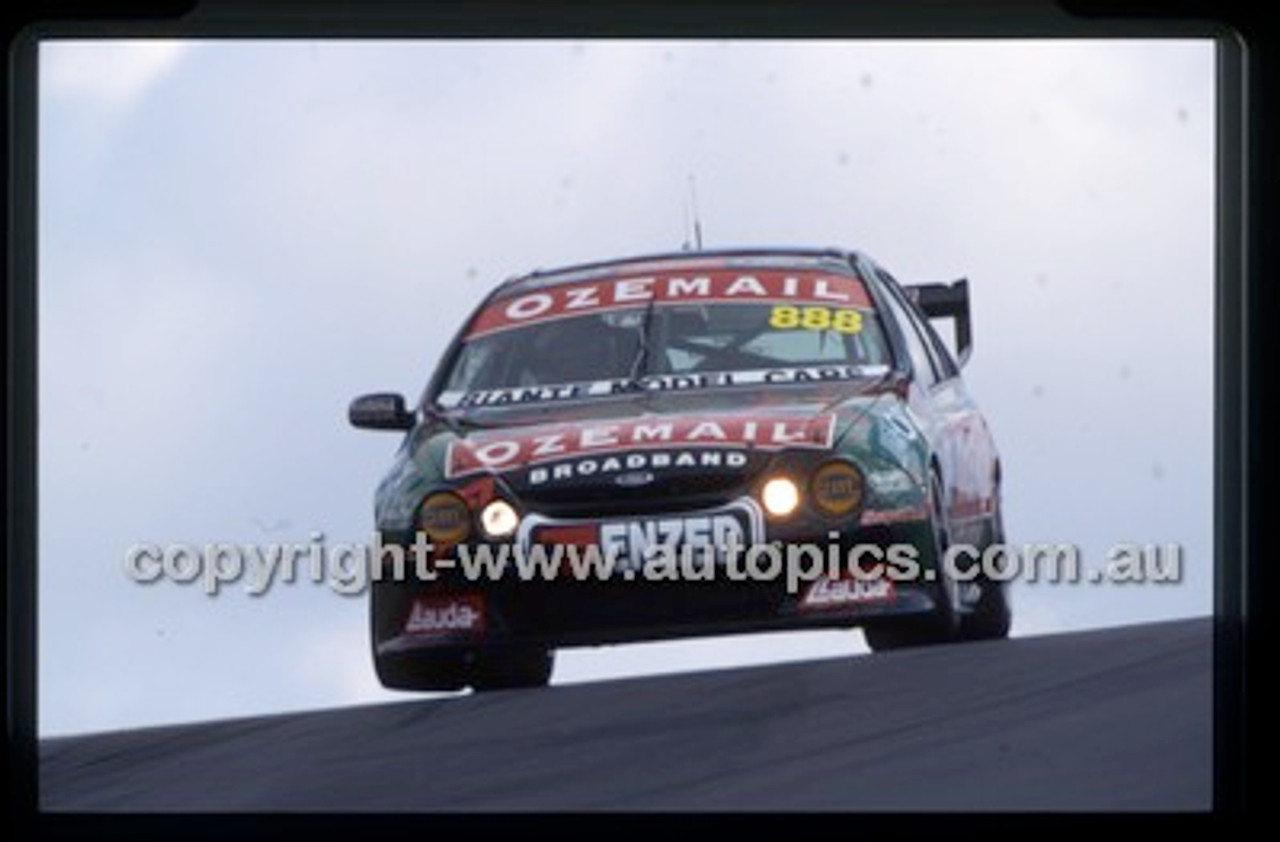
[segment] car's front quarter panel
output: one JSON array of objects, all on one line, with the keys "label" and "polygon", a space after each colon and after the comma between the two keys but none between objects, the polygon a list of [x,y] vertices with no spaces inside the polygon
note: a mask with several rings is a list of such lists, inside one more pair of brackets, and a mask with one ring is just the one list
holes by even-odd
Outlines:
[{"label": "car's front quarter panel", "polygon": [[853,456],[859,461],[866,461],[866,471],[890,469],[904,472],[915,486],[922,488],[927,486],[930,445],[928,438],[921,433],[921,426],[900,397],[894,391],[879,394],[871,408],[847,428],[839,441],[840,450]]},{"label": "car's front quarter panel", "polygon": [[379,485],[375,494],[375,521],[377,529],[386,534],[412,533],[416,527],[415,519],[419,504],[430,489],[442,481],[442,455],[450,435],[439,423],[421,422],[408,433],[394,458],[392,466]]},{"label": "car's front quarter panel", "polygon": [[945,493],[944,503],[950,535],[954,541],[970,544],[981,544],[985,532],[998,507],[997,456],[993,440],[983,417],[970,397],[961,378],[957,377],[935,386],[930,390],[916,389],[912,402],[913,413],[928,440]]}]

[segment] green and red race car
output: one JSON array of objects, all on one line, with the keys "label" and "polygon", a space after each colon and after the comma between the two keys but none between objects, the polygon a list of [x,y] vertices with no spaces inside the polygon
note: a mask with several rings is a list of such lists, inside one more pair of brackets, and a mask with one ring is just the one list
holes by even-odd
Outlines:
[{"label": "green and red race car", "polygon": [[[968,282],[903,286],[863,253],[805,248],[682,252],[607,261],[527,274],[504,282],[481,303],[453,340],[416,406],[391,393],[368,394],[353,401],[348,418],[357,428],[401,430],[405,438],[374,501],[380,542],[370,593],[373,655],[379,679],[388,687],[427,690],[537,686],[549,682],[556,648],[727,633],[861,626],[872,650],[1008,635],[1010,612],[1004,581],[982,569],[945,563],[953,546],[970,548],[959,560],[1002,542],[1000,463],[988,426],[967,391],[959,370],[971,348]],[[930,320],[950,321],[955,355]]]}]

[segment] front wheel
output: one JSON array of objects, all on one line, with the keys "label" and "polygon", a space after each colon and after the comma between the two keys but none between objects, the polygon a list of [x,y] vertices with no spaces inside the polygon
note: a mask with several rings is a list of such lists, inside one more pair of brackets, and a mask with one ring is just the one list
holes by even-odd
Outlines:
[{"label": "front wheel", "polygon": [[[982,640],[1003,639],[1008,637],[1011,625],[1012,615],[1006,582],[991,579],[984,576],[979,579],[980,595],[970,612],[961,618],[960,637],[966,640]],[[1005,537],[999,503],[988,525],[987,547],[1005,543]]]},{"label": "front wheel", "polygon": [[430,652],[404,653],[374,657],[375,672],[381,684],[388,689],[418,691],[454,691],[463,689],[468,684],[468,660],[465,652],[454,650],[442,650]]},{"label": "front wheel", "polygon": [[931,476],[930,500],[935,556],[935,581],[929,586],[936,606],[928,615],[880,621],[863,628],[864,637],[871,651],[877,652],[949,642],[957,638],[960,626],[960,619],[956,608],[958,597],[957,585],[942,565],[941,560],[949,544],[941,482],[936,473]]},{"label": "front wheel", "polygon": [[543,687],[548,686],[554,667],[554,650],[535,646],[488,648],[478,653],[473,668],[470,684],[476,692],[506,689]]}]

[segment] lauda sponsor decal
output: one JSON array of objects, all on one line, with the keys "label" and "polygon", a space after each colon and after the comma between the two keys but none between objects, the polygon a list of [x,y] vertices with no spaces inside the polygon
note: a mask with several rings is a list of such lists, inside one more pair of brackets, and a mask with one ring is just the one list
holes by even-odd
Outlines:
[{"label": "lauda sponsor decal", "polygon": [[766,302],[805,303],[871,308],[870,299],[861,281],[850,276],[762,270],[749,273],[729,270],[683,275],[654,275],[558,285],[516,296],[499,299],[484,309],[471,324],[468,339],[516,326],[586,313],[646,306],[650,302]]},{"label": "lauda sponsor decal", "polygon": [[462,595],[454,597],[421,597],[415,600],[404,628],[404,633],[418,635],[447,634],[461,632],[483,633],[485,625],[484,606],[482,597]]},{"label": "lauda sponsor decal", "polygon": [[480,470],[503,471],[526,465],[561,460],[572,456],[643,449],[666,449],[696,447],[751,447],[774,450],[789,447],[827,448],[831,446],[835,417],[831,414],[807,416],[777,414],[770,416],[721,416],[669,419],[652,418],[603,423],[543,427],[533,431],[514,431],[509,434],[484,433],[451,442],[446,457],[446,476],[453,477]]},{"label": "lauda sponsor decal", "polygon": [[813,609],[838,608],[850,605],[884,602],[894,599],[896,593],[893,581],[885,576],[873,579],[841,578],[835,579],[823,576],[814,581],[807,589],[799,604],[800,609]]}]

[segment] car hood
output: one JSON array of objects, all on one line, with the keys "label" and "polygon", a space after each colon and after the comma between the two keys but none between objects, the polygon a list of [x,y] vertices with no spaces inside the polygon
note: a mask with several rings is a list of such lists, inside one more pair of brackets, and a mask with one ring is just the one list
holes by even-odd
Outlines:
[{"label": "car hood", "polygon": [[[638,393],[568,402],[547,402],[514,407],[473,409],[424,428],[414,448],[420,461],[430,462],[443,478],[451,480],[481,471],[501,474],[511,485],[527,490],[553,475],[562,479],[573,469],[577,479],[587,480],[585,472],[622,473],[629,469],[651,471],[653,462],[639,457],[605,464],[600,460],[633,452],[668,452],[674,458],[694,449],[701,454],[690,467],[746,468],[745,454],[766,453],[792,448],[830,449],[884,392],[883,376],[859,380],[751,389],[730,388]],[[706,451],[738,455],[716,461]],[[643,474],[630,479],[640,483]]]},{"label": "car hood", "polygon": [[396,463],[378,491],[378,518],[386,528],[407,524],[418,501],[432,488],[495,480],[508,494],[548,515],[579,516],[618,507],[637,512],[650,505],[687,508],[713,504],[743,493],[762,472],[790,458],[817,459],[832,451],[854,453],[871,470],[895,449],[903,455],[889,460],[900,465],[913,454],[909,421],[891,374],[863,378],[747,389],[737,387],[644,392],[570,401],[546,401],[506,407],[474,408],[428,419],[407,436]]},{"label": "car hood", "polygon": [[[829,416],[835,420],[834,439],[888,389],[886,375],[853,380],[747,389],[740,387],[641,392],[605,398],[557,402],[551,401],[499,408],[479,408],[452,414],[457,428],[443,431],[446,436],[481,442],[507,434],[528,435],[556,431],[574,434],[600,428],[602,424],[650,419],[681,419],[694,422],[702,420],[732,422],[755,418],[766,422],[781,419],[799,422]],[[708,443],[714,443],[714,430],[706,430]]]}]

